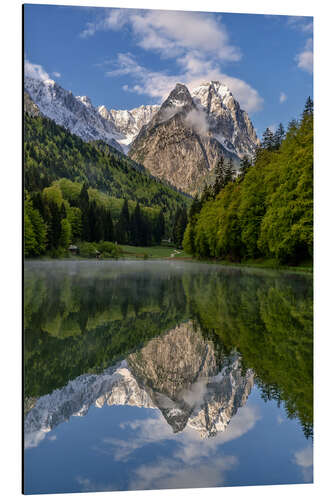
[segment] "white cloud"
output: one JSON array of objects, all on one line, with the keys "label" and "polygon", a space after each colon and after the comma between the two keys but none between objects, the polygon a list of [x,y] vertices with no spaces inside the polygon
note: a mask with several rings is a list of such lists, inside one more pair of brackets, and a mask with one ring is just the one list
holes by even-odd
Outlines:
[{"label": "white cloud", "polygon": [[287,19],[287,25],[293,28],[301,31],[304,33],[312,33],[313,29],[313,20],[311,17],[293,16],[288,16]]},{"label": "white cloud", "polygon": [[150,11],[144,14],[138,13],[131,15],[129,21],[131,23],[134,33],[138,37],[140,46],[149,50],[156,50],[166,57],[170,57],[170,50],[173,55],[183,53],[188,50],[199,50],[200,52],[213,53],[218,59],[232,61],[238,61],[241,57],[240,50],[229,43],[229,37],[225,26],[217,22],[219,17],[207,14],[192,12],[158,11]]},{"label": "white cloud", "polygon": [[[100,444],[94,447],[94,452],[110,455],[114,460],[122,462],[132,461],[135,456],[135,452],[149,446],[169,441],[170,455],[166,458],[158,458],[138,467],[131,472],[131,479],[128,486],[128,490],[194,487],[210,487],[219,486],[225,482],[228,471],[238,466],[238,460],[236,456],[223,454],[223,445],[242,436],[251,430],[260,419],[258,408],[249,404],[239,409],[224,432],[220,432],[212,439],[208,438],[202,439],[199,432],[188,425],[182,432],[174,433],[160,412],[156,410],[155,417],[122,422],[120,428],[125,432],[126,438],[105,437]],[[78,477],[77,480],[84,491],[101,491],[106,489],[105,485],[92,483],[88,478]],[[203,390],[198,384],[192,394],[186,392],[184,396],[196,401],[201,399]],[[135,433],[128,435],[128,429],[135,430]],[[111,484],[108,489],[114,489]]]},{"label": "white cloud", "polygon": [[57,72],[53,72],[52,75],[57,78],[60,78],[61,77],[61,73]]},{"label": "white cloud", "polygon": [[78,476],[75,478],[80,487],[82,492],[99,492],[114,491],[118,490],[117,486],[111,483],[100,483],[89,478],[80,476]]},{"label": "white cloud", "polygon": [[104,9],[104,15],[100,19],[95,22],[90,22],[86,24],[86,28],[80,33],[80,38],[87,38],[94,35],[97,31],[114,30],[120,30],[125,23],[126,10],[110,9]]},{"label": "white cloud", "polygon": [[238,462],[235,456],[225,456],[221,457],[215,457],[213,462],[208,464],[203,463],[187,464],[180,464],[177,460],[169,459],[160,460],[156,463],[138,467],[135,472],[135,476],[131,481],[129,489],[133,490],[175,488],[194,488],[217,487],[222,485],[225,479],[225,473],[236,466]]},{"label": "white cloud", "polygon": [[145,50],[158,53],[162,59],[171,59],[179,66],[179,71],[172,75],[166,72],[150,70],[139,65],[130,54],[118,54],[117,59],[113,61],[115,68],[107,72],[107,76],[113,77],[129,75],[137,81],[131,86],[127,85],[127,90],[141,94],[145,94],[157,99],[164,99],[178,81],[192,87],[208,80],[221,80],[228,85],[243,108],[249,111],[256,111],[262,108],[263,101],[257,91],[244,81],[230,76],[221,71],[220,65],[241,60],[242,55],[240,49],[231,43],[226,26],[221,23],[222,16],[217,14],[207,14],[194,12],[152,11],[143,11],[120,9],[103,10],[104,16],[94,23],[89,23],[81,34],[85,38],[92,35],[101,30],[118,30],[125,26],[131,33],[137,45]]},{"label": "white cloud", "polygon": [[25,432],[24,441],[24,448],[26,449],[31,448],[35,448],[39,446],[40,442],[44,440],[47,435],[48,431],[40,430],[41,431],[37,431],[26,433]]},{"label": "white cloud", "polygon": [[183,54],[188,50],[196,50],[207,53],[213,53],[217,59],[228,61],[238,61],[241,57],[240,49],[229,43],[229,36],[225,26],[218,22],[221,16],[193,12],[171,11],[160,11],[156,10],[146,11],[109,9],[104,11],[104,17],[96,23],[88,23],[80,36],[85,38],[92,35],[101,30],[119,30],[126,24],[130,27],[137,41],[138,45],[146,50],[153,50],[168,58]]},{"label": "white cloud", "polygon": [[294,459],[297,465],[301,467],[312,467],[313,463],[313,451],[312,446],[309,446],[299,451],[294,453]]},{"label": "white cloud", "polygon": [[239,102],[242,107],[247,111],[252,112],[262,109],[263,103],[263,98],[259,94],[259,93],[243,80],[223,74],[222,73],[220,79],[227,84],[234,95]]},{"label": "white cloud", "polygon": [[281,92],[280,95],[279,99],[280,103],[284,103],[287,99],[287,95],[283,92]]},{"label": "white cloud", "polygon": [[[260,418],[257,408],[248,405],[239,409],[237,413],[232,419],[226,430],[217,434],[213,439],[202,439],[199,433],[189,425],[180,433],[172,433],[168,424],[159,413],[156,418],[145,420],[138,420],[134,422],[123,423],[123,428],[130,427],[136,430],[135,438],[125,440],[110,438],[105,438],[101,452],[111,454],[116,460],[127,461],[134,451],[154,443],[161,443],[166,440],[173,441],[176,446],[171,447],[172,453],[168,458],[140,466],[133,473],[129,489],[150,489],[192,487],[211,487],[221,485],[224,481],[226,472],[238,464],[237,456],[221,454],[221,445],[236,439],[245,434],[252,429]],[[196,395],[200,398],[201,388],[197,387]]]},{"label": "white cloud", "polygon": [[236,439],[245,434],[254,427],[260,416],[256,407],[248,405],[239,409],[224,432],[220,432],[212,439],[202,439],[199,433],[188,425],[183,432],[175,434],[171,432],[170,427],[162,415],[158,412],[155,417],[149,419],[126,422],[121,425],[123,429],[129,427],[136,430],[136,435],[131,439],[126,440],[106,437],[103,441],[103,446],[95,449],[103,453],[108,453],[108,447],[111,446],[112,455],[116,460],[123,461],[127,461],[132,453],[136,450],[142,448],[147,445],[168,440],[178,442],[178,447],[173,456],[185,463],[195,462],[203,457],[209,457],[212,453],[216,453],[218,447],[222,444]]},{"label": "white cloud", "polygon": [[125,85],[122,89],[140,94],[145,94],[157,100],[164,100],[173,88],[179,82],[184,83],[191,91],[204,81],[211,80],[218,80],[224,82],[230,89],[243,108],[250,113],[261,109],[263,104],[263,100],[257,91],[244,81],[221,72],[217,65],[210,61],[200,60],[198,54],[194,55],[192,54],[185,55],[179,62],[185,61],[185,64],[180,64],[183,70],[177,74],[171,75],[161,71],[153,71],[138,64],[131,54],[118,54],[116,59],[113,64],[115,68],[106,72],[106,75],[110,77],[129,75],[138,82],[134,86]]},{"label": "white cloud", "polygon": [[312,482],[313,478],[313,449],[311,445],[310,445],[305,448],[294,453],[293,460],[297,465],[301,468],[303,477],[305,482]]},{"label": "white cloud", "polygon": [[309,73],[313,73],[313,42],[312,38],[309,38],[306,43],[304,50],[301,53],[297,54],[296,58],[297,66],[301,69]]},{"label": "white cloud", "polygon": [[26,59],[24,65],[24,73],[26,77],[29,77],[38,80],[45,80],[49,79],[49,76],[47,72],[43,69],[41,65],[31,63],[31,62]]}]

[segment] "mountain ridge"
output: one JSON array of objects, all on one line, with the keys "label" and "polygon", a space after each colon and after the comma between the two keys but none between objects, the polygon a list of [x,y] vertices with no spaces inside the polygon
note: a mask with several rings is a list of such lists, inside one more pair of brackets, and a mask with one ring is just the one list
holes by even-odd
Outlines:
[{"label": "mountain ridge", "polygon": [[[25,90],[43,114],[55,120],[58,124],[66,126],[71,131],[86,140],[100,139],[114,146],[116,141],[119,150],[120,145],[128,147],[138,134],[143,126],[145,126],[164,105],[143,105],[130,109],[108,109],[104,104],[94,107],[89,96],[74,96],[71,91],[66,90],[53,80],[37,80],[26,76],[24,82]],[[226,85],[217,81],[204,82],[189,93],[195,102],[210,115],[216,114],[216,96],[220,97],[224,108],[234,109],[234,121],[238,113],[248,127],[248,132],[253,143],[258,143],[254,129],[246,111],[242,110]],[[88,126],[91,122],[91,129],[83,130],[81,121],[85,121]],[[184,84],[177,83],[170,96],[179,85],[187,88]],[[245,152],[236,147],[236,152],[241,154]],[[212,106],[212,93],[215,98],[215,105]],[[62,113],[58,108],[63,107]]]},{"label": "mountain ridge", "polygon": [[25,89],[33,103],[37,105],[41,114],[53,120],[87,142],[103,141],[123,153],[128,154],[129,158],[145,166],[152,175],[168,182],[177,188],[192,195],[201,190],[205,182],[212,183],[214,176],[214,169],[220,157],[231,158],[237,168],[241,159],[245,156],[251,157],[260,143],[248,114],[242,109],[227,86],[218,81],[203,82],[200,86],[191,91],[183,83],[177,83],[168,96],[160,105],[144,105],[128,110],[107,109],[105,105],[94,107],[88,96],[75,96],[52,80],[40,81],[25,77]]},{"label": "mountain ridge", "polygon": [[154,409],[160,411],[174,433],[181,432],[188,426],[200,433],[203,439],[224,431],[239,408],[245,404],[254,384],[254,375],[250,369],[243,375],[239,354],[234,353],[219,369],[212,345],[195,332],[193,322],[189,321],[176,326],[160,338],[153,339],[139,351],[130,355],[127,359],[107,369],[101,374],[85,374],[69,382],[66,386],[40,398],[33,402],[25,417],[25,431],[26,447],[34,447],[56,426],[74,416],[85,416],[92,404],[101,409],[104,405],[127,405]]}]

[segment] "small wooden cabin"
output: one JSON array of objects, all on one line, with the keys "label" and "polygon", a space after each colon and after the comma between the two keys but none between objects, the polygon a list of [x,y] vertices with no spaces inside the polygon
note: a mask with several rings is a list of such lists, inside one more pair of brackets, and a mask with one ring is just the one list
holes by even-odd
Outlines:
[{"label": "small wooden cabin", "polygon": [[72,254],[76,254],[75,255],[79,253],[79,248],[75,245],[71,245],[68,247],[68,251]]}]

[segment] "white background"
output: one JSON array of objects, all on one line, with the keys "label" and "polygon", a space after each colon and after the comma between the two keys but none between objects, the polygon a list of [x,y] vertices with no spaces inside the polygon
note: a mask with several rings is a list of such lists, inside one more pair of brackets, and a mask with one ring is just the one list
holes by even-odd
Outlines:
[{"label": "white background", "polygon": [[[300,15],[314,16],[315,78],[314,98],[315,108],[315,336],[315,485],[310,485],[174,490],[115,493],[90,493],[71,495],[53,495],[51,499],[96,498],[109,498],[116,500],[169,499],[198,499],[204,497],[215,499],[232,496],[233,500],[242,499],[252,500],[290,498],[314,499],[331,498],[333,490],[332,451],[332,385],[333,351],[332,347],[333,327],[332,323],[333,295],[331,291],[333,260],[333,209],[332,205],[333,135],[333,123],[332,100],[333,96],[332,57],[333,45],[332,2],[322,0],[279,0],[275,2],[259,0],[235,0],[231,2],[212,0],[162,0],[74,1],[40,1],[31,3],[47,4],[155,8],[249,13]],[[0,420],[1,440],[0,495],[5,499],[19,498],[21,489],[21,266],[21,92],[22,26],[21,1],[8,0],[1,3],[1,63],[0,123],[1,153],[0,211],[1,287],[1,364]]]}]

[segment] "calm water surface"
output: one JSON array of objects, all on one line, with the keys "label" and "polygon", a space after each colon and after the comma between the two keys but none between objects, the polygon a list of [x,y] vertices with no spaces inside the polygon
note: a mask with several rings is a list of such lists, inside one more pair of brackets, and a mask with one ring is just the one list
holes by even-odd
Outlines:
[{"label": "calm water surface", "polygon": [[171,261],[57,262],[28,262],[25,266],[25,378],[24,386],[25,494],[92,491],[283,484],[312,482],[312,279],[307,276],[269,271],[224,268],[219,266]]}]

